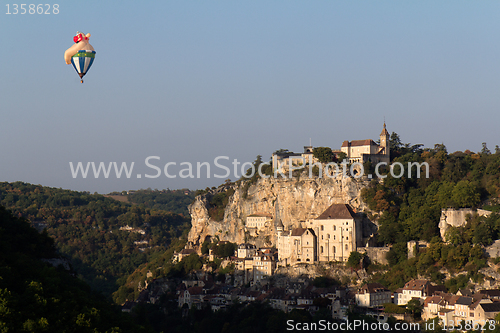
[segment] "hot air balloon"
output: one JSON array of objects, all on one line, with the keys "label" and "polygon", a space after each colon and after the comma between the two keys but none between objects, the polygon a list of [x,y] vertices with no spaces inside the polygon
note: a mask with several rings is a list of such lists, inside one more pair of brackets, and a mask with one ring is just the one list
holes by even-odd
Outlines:
[{"label": "hot air balloon", "polygon": [[76,71],[79,75],[81,79],[81,83],[83,83],[83,77],[88,71],[92,65],[95,57],[95,51],[88,41],[91,35],[89,33],[85,35],[78,31],[73,39],[76,44],[72,46],[65,52],[64,57],[67,64],[72,64]]}]

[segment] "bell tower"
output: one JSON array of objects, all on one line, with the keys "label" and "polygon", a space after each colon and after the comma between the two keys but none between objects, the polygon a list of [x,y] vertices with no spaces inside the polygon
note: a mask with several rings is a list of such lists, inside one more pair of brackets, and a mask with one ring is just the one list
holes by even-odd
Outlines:
[{"label": "bell tower", "polygon": [[384,148],[382,154],[385,155],[390,159],[390,155],[389,138],[389,132],[387,131],[385,122],[384,120],[384,124],[383,129],[380,135],[380,147],[383,148]]}]

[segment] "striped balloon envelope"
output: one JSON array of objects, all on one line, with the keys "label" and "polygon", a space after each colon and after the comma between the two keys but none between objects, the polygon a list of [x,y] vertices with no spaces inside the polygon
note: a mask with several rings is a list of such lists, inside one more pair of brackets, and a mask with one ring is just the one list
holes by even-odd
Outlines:
[{"label": "striped balloon envelope", "polygon": [[92,65],[95,57],[95,51],[89,50],[80,50],[71,58],[71,62],[76,71],[79,75],[82,80],[81,81],[83,84],[83,76],[85,75]]}]

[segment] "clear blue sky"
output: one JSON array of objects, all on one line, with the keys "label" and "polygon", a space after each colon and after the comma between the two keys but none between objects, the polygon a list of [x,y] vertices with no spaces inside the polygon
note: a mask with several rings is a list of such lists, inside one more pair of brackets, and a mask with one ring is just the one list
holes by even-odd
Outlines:
[{"label": "clear blue sky", "polygon": [[[219,185],[223,179],[169,179],[163,175],[157,179],[137,178],[136,174],[156,174],[143,163],[147,156],[159,156],[161,160],[152,163],[162,168],[168,162],[211,162],[220,154],[242,162],[253,161],[259,153],[267,160],[273,151],[283,148],[298,152],[312,139],[312,145],[339,148],[343,140],[378,139],[385,115],[388,130],[398,132],[403,142],[421,143],[430,148],[436,143],[444,143],[449,151],[480,150],[482,141],[492,150],[500,141],[499,129],[500,119],[500,1],[247,1],[66,1],[59,3],[59,15],[7,15],[7,6],[2,2],[0,22],[0,154],[0,181],[22,181],[49,186],[103,193],[140,188],[201,188]],[[77,30],[92,34],[90,41],[97,52],[95,62],[82,85],[72,66],[64,63],[63,52],[73,44],[73,36]],[[133,178],[72,179],[69,164],[80,162],[135,162]],[[176,175],[182,167],[169,169]]]}]

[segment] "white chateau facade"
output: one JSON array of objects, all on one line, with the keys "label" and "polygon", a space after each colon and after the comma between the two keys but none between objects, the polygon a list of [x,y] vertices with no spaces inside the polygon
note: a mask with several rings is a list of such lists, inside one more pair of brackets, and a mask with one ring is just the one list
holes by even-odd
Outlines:
[{"label": "white chateau facade", "polygon": [[389,134],[386,128],[386,124],[384,123],[383,129],[379,137],[380,141],[380,144],[375,143],[372,139],[362,140],[344,141],[341,147],[341,151],[347,155],[347,158],[350,163],[357,162],[363,163],[369,161],[373,163],[384,162],[389,163],[390,159]]},{"label": "white chateau facade", "polygon": [[[345,141],[343,142],[340,150],[331,150],[338,157],[340,153],[344,153],[349,163],[359,162],[362,163],[369,161],[373,163],[385,162],[389,164],[390,160],[390,151],[389,142],[390,136],[388,130],[387,132],[385,121],[384,124],[383,129],[379,137],[379,145],[370,139],[362,140]],[[311,146],[305,146],[303,153],[284,152],[280,153],[273,153],[272,160],[273,170],[278,170],[283,171],[287,170],[291,167],[299,167],[305,165],[306,163],[313,164],[319,162],[313,155],[314,148]]]}]

